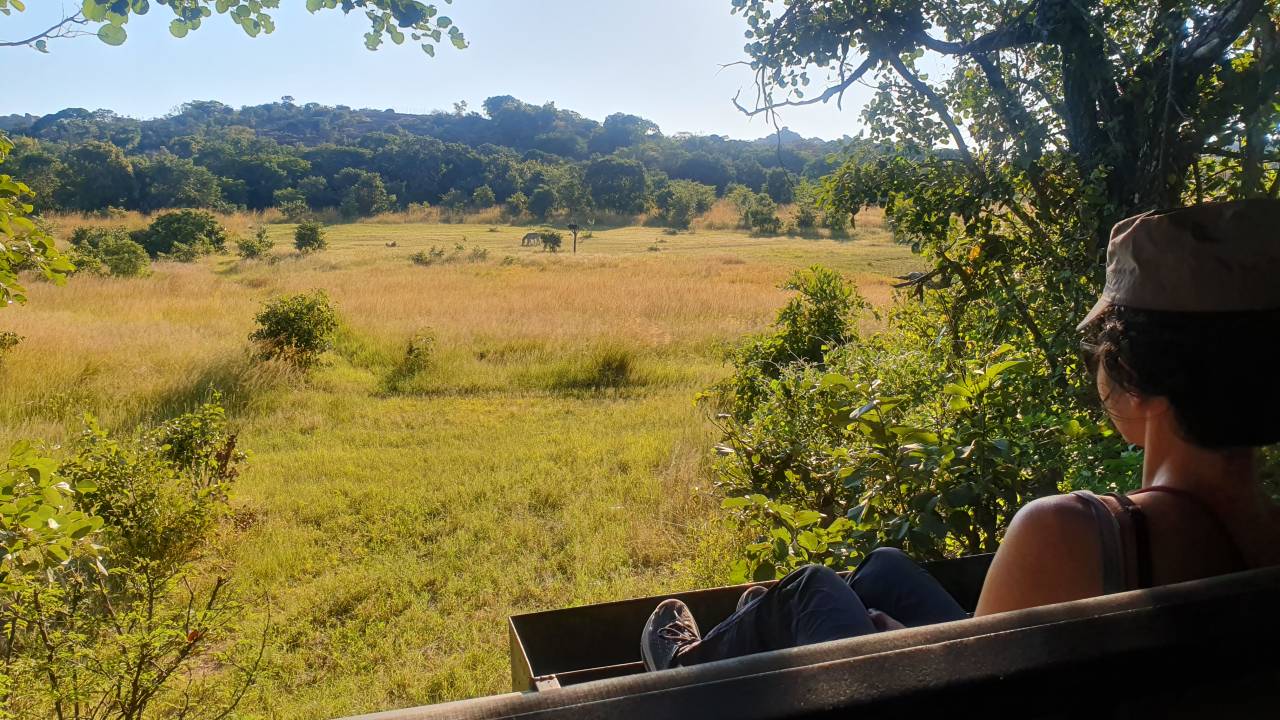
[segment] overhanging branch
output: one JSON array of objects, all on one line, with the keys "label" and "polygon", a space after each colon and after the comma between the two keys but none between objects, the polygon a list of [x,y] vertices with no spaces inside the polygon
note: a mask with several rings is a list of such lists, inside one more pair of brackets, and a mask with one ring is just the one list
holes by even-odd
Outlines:
[{"label": "overhanging branch", "polygon": [[22,47],[31,46],[41,40],[69,37],[88,34],[88,32],[75,30],[77,26],[85,25],[87,21],[81,13],[77,12],[73,15],[64,17],[56,23],[43,31],[25,39],[12,41],[0,41],[0,47]]}]

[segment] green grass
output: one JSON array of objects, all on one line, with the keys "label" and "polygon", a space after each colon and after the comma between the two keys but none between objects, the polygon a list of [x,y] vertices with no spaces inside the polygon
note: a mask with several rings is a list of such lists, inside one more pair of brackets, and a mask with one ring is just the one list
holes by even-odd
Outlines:
[{"label": "green grass", "polygon": [[[232,498],[234,514],[204,571],[228,573],[250,606],[247,633],[271,623],[266,666],[240,711],[251,718],[318,719],[509,691],[505,620],[511,614],[723,583],[739,538],[723,521],[707,467],[713,431],[692,397],[724,374],[722,348],[766,326],[786,296],[775,287],[795,269],[818,263],[842,269],[878,304],[890,299],[888,276],[918,268],[916,260],[874,228],[849,241],[750,238],[731,231],[668,235],[650,227],[597,231],[574,256],[518,247],[525,228],[447,225],[361,224],[330,228],[328,252],[300,259],[285,251],[288,226],[273,226],[279,258],[274,264],[214,257],[192,266],[160,265],[149,279],[75,279],[65,288],[36,285],[30,306],[3,311],[0,324],[27,337],[0,369],[0,442],[26,437],[63,444],[77,431],[82,411],[90,410],[121,432],[192,407],[214,389],[222,390],[250,460]],[[252,360],[245,349],[257,307],[272,295],[323,287],[334,300],[344,323],[335,349],[310,377]],[[408,260],[413,252],[456,243],[489,249],[488,261],[421,267]],[[427,360],[405,364],[410,340],[427,333],[434,339]]]}]

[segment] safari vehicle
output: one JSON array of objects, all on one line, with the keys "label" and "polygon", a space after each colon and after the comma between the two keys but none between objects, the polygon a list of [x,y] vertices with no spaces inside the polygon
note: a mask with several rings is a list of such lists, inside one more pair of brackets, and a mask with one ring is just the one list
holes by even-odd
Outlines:
[{"label": "safari vehicle", "polygon": [[[944,624],[877,634],[649,674],[639,661],[638,636],[646,617],[666,595],[514,616],[509,622],[513,693],[363,716],[359,720],[433,720],[437,718],[642,718],[993,717],[1046,718],[1215,717],[1275,717],[1280,689],[1280,566]],[[990,554],[926,563],[926,568],[971,613],[991,559]],[[676,594],[706,627],[730,615],[745,585]]]}]

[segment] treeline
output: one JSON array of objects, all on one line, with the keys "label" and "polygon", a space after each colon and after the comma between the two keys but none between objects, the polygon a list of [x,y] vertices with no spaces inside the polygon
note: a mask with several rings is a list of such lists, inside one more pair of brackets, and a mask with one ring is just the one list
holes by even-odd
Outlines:
[{"label": "treeline", "polygon": [[655,123],[635,115],[615,114],[599,122],[549,104],[537,106],[504,95],[487,99],[480,114],[459,103],[453,111],[419,115],[283,102],[235,109],[217,102],[192,102],[167,117],[141,121],[104,110],[69,109],[41,117],[12,115],[0,118],[0,125],[17,143],[7,167],[37,192],[37,211],[99,211],[111,207],[149,212],[168,207],[259,210],[274,206],[297,213],[332,208],[351,218],[425,204],[459,209],[504,204],[511,212],[545,218],[556,212],[587,220],[596,213],[637,214],[657,209],[671,225],[682,226],[710,201],[734,191],[743,206],[743,190],[766,195],[774,203],[793,202],[797,188],[828,174],[856,141],[807,140],[789,131],[756,141],[731,140],[720,136],[664,135]]}]

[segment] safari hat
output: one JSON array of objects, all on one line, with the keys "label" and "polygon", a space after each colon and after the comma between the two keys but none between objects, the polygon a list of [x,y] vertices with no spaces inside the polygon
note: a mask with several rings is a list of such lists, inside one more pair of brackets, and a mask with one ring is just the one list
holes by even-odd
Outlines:
[{"label": "safari hat", "polygon": [[1204,204],[1173,210],[1148,212],[1120,221],[1112,230],[1107,255],[1106,283],[1100,298],[1078,327],[1082,330],[1112,304],[1147,310],[1187,312],[1232,312],[1280,309],[1280,200],[1254,199]]}]

